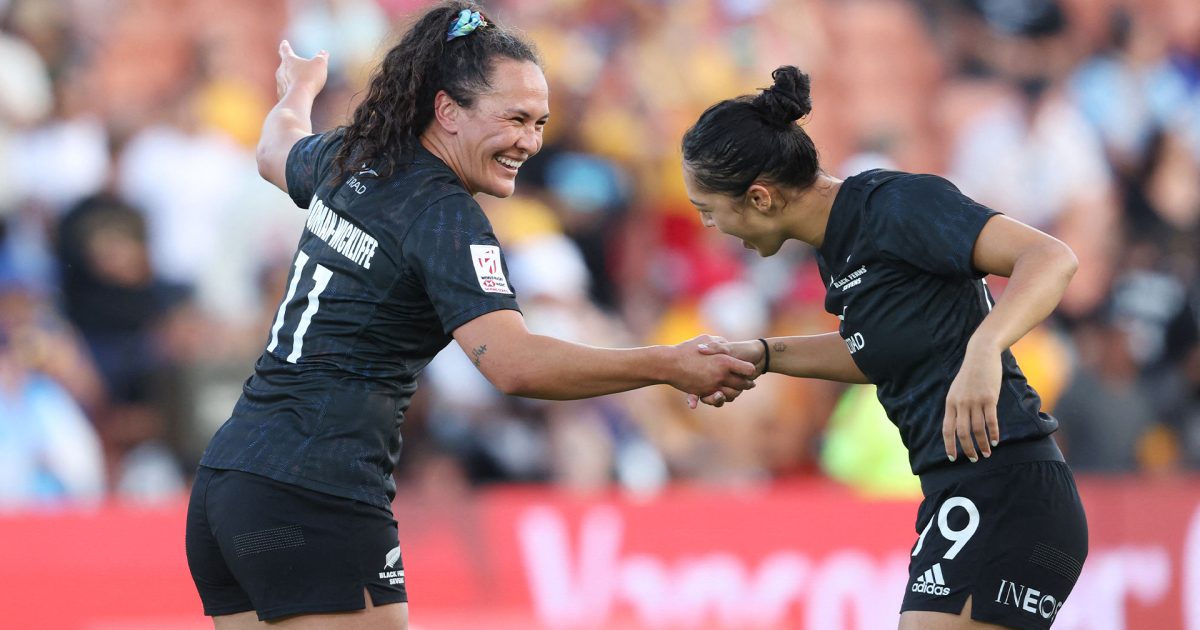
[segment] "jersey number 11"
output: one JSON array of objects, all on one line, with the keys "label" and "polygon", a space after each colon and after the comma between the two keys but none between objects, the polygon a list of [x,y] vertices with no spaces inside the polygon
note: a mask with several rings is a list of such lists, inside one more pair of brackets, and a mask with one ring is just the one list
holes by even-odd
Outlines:
[{"label": "jersey number 11", "polygon": [[[327,286],[332,276],[332,271],[320,264],[316,264],[313,272],[314,286],[306,298],[307,305],[304,309],[299,322],[292,335],[292,350],[285,360],[295,364],[301,355],[303,346],[303,338],[312,320],[320,305],[320,296]],[[283,326],[288,305],[292,302],[302,275],[309,259],[308,255],[301,251],[297,253],[291,280],[287,293],[280,306],[271,331],[271,339],[267,347],[267,352],[273,352],[279,343],[279,332]]]}]

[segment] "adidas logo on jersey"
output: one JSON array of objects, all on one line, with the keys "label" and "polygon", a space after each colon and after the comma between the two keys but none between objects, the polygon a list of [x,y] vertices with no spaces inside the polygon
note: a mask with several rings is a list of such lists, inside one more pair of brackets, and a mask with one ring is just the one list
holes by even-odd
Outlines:
[{"label": "adidas logo on jersey", "polygon": [[917,577],[911,588],[913,592],[939,596],[944,596],[949,594],[950,590],[946,585],[941,568],[940,563],[935,563],[932,567]]}]

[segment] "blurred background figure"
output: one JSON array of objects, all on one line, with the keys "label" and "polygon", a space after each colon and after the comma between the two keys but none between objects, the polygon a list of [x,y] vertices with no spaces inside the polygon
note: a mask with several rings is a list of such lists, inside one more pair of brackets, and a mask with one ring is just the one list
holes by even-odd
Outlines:
[{"label": "blurred background figure", "polygon": [[[818,99],[808,129],[835,177],[879,166],[946,175],[972,197],[1067,241],[1083,263],[1059,312],[1014,350],[1047,404],[1064,422],[1059,438],[1079,469],[1167,473],[1200,468],[1200,4],[1190,0],[550,0],[492,0],[487,9],[523,28],[542,49],[552,100],[544,150],[524,167],[516,197],[485,206],[512,262],[512,279],[535,331],[601,346],[672,342],[704,332],[740,337],[835,329],[810,269],[813,253],[797,246],[765,261],[705,232],[683,192],[678,153],[681,134],[706,104],[762,86],[752,83],[786,62],[810,71]],[[128,497],[151,501],[179,497],[209,435],[223,422],[264,341],[305,216],[254,173],[252,148],[274,93],[275,44],[286,36],[301,55],[330,50],[330,78],[313,115],[319,131],[345,122],[371,64],[419,0],[0,0],[0,277],[4,277],[0,447],[5,453],[0,497]],[[903,496],[916,490],[885,458],[904,451],[867,390],[767,378],[734,405],[692,412],[668,392],[649,391],[572,404],[506,400],[453,352],[433,362],[405,423],[401,482],[435,494],[506,482],[545,483],[588,493],[615,487],[646,494],[680,481],[756,487],[796,478],[829,476],[869,493]]]},{"label": "blurred background figure", "polygon": [[99,437],[76,399],[87,399],[92,392],[94,377],[64,322],[58,321],[34,292],[10,278],[0,279],[0,510],[70,503],[97,503],[107,490],[104,456]]}]

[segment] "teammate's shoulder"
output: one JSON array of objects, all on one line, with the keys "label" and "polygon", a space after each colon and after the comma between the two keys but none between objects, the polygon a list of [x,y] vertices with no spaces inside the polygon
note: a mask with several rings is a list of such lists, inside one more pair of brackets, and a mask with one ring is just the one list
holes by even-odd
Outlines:
[{"label": "teammate's shoulder", "polygon": [[456,174],[446,164],[423,148],[418,146],[411,151],[389,176],[387,185],[393,194],[400,195],[411,208],[422,210],[427,209],[435,205],[464,205],[468,207],[479,207],[474,199],[462,185]]},{"label": "teammate's shoulder", "polygon": [[342,144],[345,134],[345,127],[336,127],[323,132],[315,133],[300,140],[313,150],[325,150],[337,148]]},{"label": "teammate's shoulder", "polygon": [[325,142],[332,143],[340,143],[344,140],[347,128],[344,126],[338,126],[325,131],[320,134]]},{"label": "teammate's shoulder", "polygon": [[871,205],[889,207],[901,206],[925,200],[931,200],[947,193],[959,194],[959,190],[952,182],[936,174],[903,172],[878,169],[859,175],[867,177],[870,190]]},{"label": "teammate's shoulder", "polygon": [[491,224],[486,214],[473,196],[459,186],[437,186],[422,191],[419,200],[410,199],[399,214],[404,225],[405,240],[412,233],[432,233],[447,230],[457,232],[483,230],[491,231]]},{"label": "teammate's shoulder", "polygon": [[429,192],[421,206],[420,210],[433,210],[439,212],[461,212],[466,211],[483,213],[482,207],[475,198],[460,186],[452,185],[434,186]]},{"label": "teammate's shoulder", "polygon": [[344,128],[336,128],[327,131],[310,135],[302,138],[295,142],[288,153],[289,167],[294,168],[314,174],[324,174],[324,169],[328,169],[334,156],[340,149],[344,136]]},{"label": "teammate's shoulder", "polygon": [[957,190],[953,183],[939,175],[927,173],[914,173],[902,171],[879,169],[863,172],[858,176],[867,180],[868,184],[878,188],[894,191],[906,191],[919,190],[925,188],[948,188]]}]

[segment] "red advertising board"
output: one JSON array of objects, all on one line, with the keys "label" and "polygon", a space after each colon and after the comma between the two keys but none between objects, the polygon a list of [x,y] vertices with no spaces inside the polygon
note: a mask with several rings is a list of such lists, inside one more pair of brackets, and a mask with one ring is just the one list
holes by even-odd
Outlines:
[{"label": "red advertising board", "polygon": [[[396,505],[415,630],[574,628],[680,629],[695,628],[862,630],[895,627],[900,598],[907,585],[908,552],[915,540],[915,502],[865,501],[828,482],[814,482],[752,491],[678,489],[650,498],[566,495],[542,488],[496,490],[457,500],[423,501],[402,497]],[[185,630],[209,628],[188,577],[182,545],[185,501],[148,509],[113,505],[94,510],[0,515],[0,617],[3,627],[85,630]],[[1107,478],[1080,480],[1089,519],[1092,549],[1078,587],[1057,615],[1056,630],[1200,630],[1200,481],[1194,478],[1162,480]]]}]

